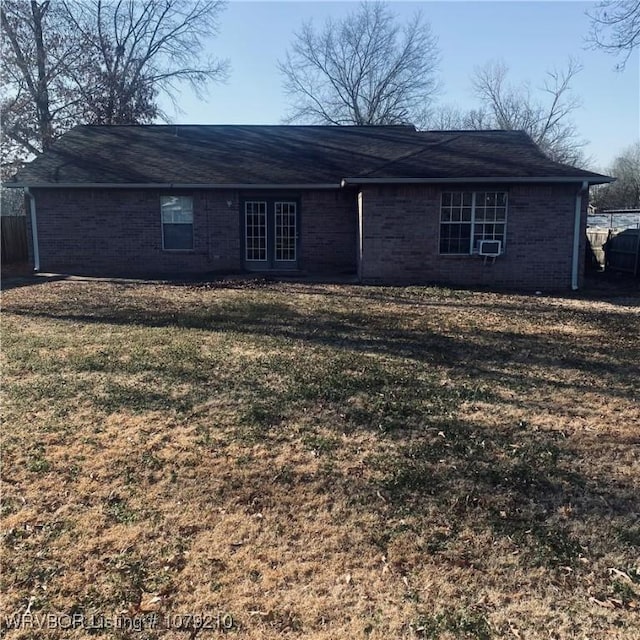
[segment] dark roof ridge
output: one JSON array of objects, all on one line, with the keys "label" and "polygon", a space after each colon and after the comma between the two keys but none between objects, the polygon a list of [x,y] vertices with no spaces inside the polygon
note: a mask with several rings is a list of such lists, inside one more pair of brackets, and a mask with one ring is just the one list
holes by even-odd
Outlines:
[{"label": "dark roof ridge", "polygon": [[184,128],[271,128],[294,129],[310,128],[340,130],[341,129],[366,129],[385,128],[404,129],[419,132],[414,125],[408,124],[379,124],[347,125],[319,124],[280,124],[264,123],[260,124],[254,123],[145,123],[141,124],[137,123],[115,124],[91,124],[77,124],[73,129],[82,128],[163,128],[169,129],[175,127]]},{"label": "dark roof ridge", "polygon": [[418,130],[419,133],[466,133],[471,134],[478,133],[476,134],[487,133],[498,133],[521,134],[530,137],[525,130],[521,129],[475,129],[461,128],[459,129],[432,129]]}]

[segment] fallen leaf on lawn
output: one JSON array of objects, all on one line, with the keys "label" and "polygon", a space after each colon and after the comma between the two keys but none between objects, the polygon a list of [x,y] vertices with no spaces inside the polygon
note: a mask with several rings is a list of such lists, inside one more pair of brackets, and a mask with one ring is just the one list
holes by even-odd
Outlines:
[{"label": "fallen leaf on lawn", "polygon": [[604,608],[614,609],[615,607],[613,603],[608,600],[600,600],[594,597],[589,597],[589,601],[595,604]]},{"label": "fallen leaf on lawn", "polygon": [[140,600],[139,605],[131,607],[137,613],[147,613],[159,611],[162,607],[165,600],[161,595],[153,593],[143,593]]},{"label": "fallen leaf on lawn", "polygon": [[633,581],[631,577],[626,573],[615,568],[612,567],[608,569],[609,573],[612,577],[617,577],[629,582],[629,583],[633,584]]}]

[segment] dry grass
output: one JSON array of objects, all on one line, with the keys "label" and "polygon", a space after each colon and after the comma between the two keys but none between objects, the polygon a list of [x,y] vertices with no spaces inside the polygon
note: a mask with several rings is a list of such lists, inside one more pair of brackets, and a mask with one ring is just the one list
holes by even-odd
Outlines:
[{"label": "dry grass", "polygon": [[[640,310],[638,298],[602,301],[418,288],[403,289],[248,282],[209,286],[80,282],[55,282],[6,291],[3,302],[4,412],[2,483],[2,612],[112,617],[157,612],[162,623],[142,634],[110,629],[91,630],[109,637],[179,638],[217,636],[221,629],[164,629],[166,620],[187,623],[186,614],[208,615],[213,626],[234,620],[230,635],[242,638],[310,637],[315,638],[637,638],[640,625]],[[7,638],[87,637],[90,631],[23,628],[5,631]]]}]

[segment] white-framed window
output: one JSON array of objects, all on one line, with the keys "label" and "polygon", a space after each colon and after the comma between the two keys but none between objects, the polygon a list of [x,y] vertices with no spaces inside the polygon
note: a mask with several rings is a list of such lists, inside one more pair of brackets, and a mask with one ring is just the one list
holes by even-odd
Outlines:
[{"label": "white-framed window", "polygon": [[257,262],[267,262],[267,205],[266,201],[245,201],[245,257],[246,261]]},{"label": "white-framed window", "polygon": [[297,206],[296,202],[281,202],[277,201],[274,206],[275,212],[275,261],[295,262],[297,258],[296,253],[297,225]]},{"label": "white-framed window", "polygon": [[194,249],[193,230],[193,198],[188,196],[161,196],[162,243],[163,250],[189,251]]},{"label": "white-framed window", "polygon": [[505,191],[446,191],[441,193],[440,222],[440,238],[439,249],[441,254],[472,254],[478,252],[480,240],[499,240],[504,253],[506,233],[508,199]]}]

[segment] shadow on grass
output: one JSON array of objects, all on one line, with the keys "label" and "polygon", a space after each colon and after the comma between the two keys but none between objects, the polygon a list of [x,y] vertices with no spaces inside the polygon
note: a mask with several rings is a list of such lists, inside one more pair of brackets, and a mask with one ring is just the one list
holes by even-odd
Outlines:
[{"label": "shadow on grass", "polygon": [[32,272],[30,273],[25,271],[24,273],[14,274],[4,274],[0,280],[0,290],[4,291],[19,288],[45,284],[52,282],[63,281],[67,279],[67,277],[62,275],[37,275]]},{"label": "shadow on grass", "polygon": [[[583,381],[548,381],[549,370],[569,370],[589,376],[599,394],[627,399],[634,396],[640,358],[637,342],[613,352],[605,345],[568,343],[562,335],[473,328],[463,335],[446,335],[442,332],[403,328],[390,312],[382,315],[363,310],[322,310],[320,306],[310,316],[281,301],[229,301],[216,305],[151,309],[107,297],[63,301],[46,309],[9,306],[8,313],[64,321],[159,328],[191,329],[271,341],[276,354],[256,363],[245,362],[237,373],[237,389],[251,389],[238,414],[238,438],[271,443],[273,430],[312,406],[337,416],[333,429],[344,434],[364,429],[395,445],[369,462],[376,479],[341,473],[336,467],[317,480],[319,491],[341,492],[354,507],[379,513],[381,530],[371,532],[373,542],[385,550],[399,530],[386,526],[387,515],[416,520],[411,525],[424,553],[439,556],[461,551],[459,532],[466,528],[492,531],[494,536],[523,550],[528,564],[556,567],[576,566],[582,553],[599,554],[607,543],[638,551],[633,534],[624,538],[620,531],[630,531],[631,516],[640,512],[640,500],[632,482],[605,483],[579,466],[580,456],[555,432],[531,432],[526,425],[505,425],[497,431],[455,417],[461,401],[510,402],[538,411],[538,401],[527,399],[527,391],[535,387],[582,391]],[[216,374],[196,350],[163,358],[133,358],[128,365],[97,353],[81,365],[106,374],[124,370],[149,376],[147,387],[109,388],[101,408],[109,412],[118,408],[193,411],[204,391],[212,392]],[[286,500],[315,480],[291,467],[279,473],[260,467],[247,469],[240,488],[237,484],[215,488],[219,495],[233,494],[235,500],[262,494],[264,500]],[[633,330],[627,314],[602,310],[578,318],[606,330]],[[152,385],[160,378],[170,382],[195,382],[196,390],[178,403]],[[317,368],[291,362],[286,351],[291,344],[322,352]],[[458,378],[453,385],[443,385],[431,369],[434,364]],[[502,399],[491,389],[495,381],[514,391],[515,399]],[[267,372],[280,375],[285,383],[276,390],[265,381]],[[330,459],[333,449],[315,437],[314,445]],[[434,533],[433,513],[439,517],[447,534]],[[601,523],[592,536],[586,531],[594,519]],[[504,306],[505,322],[515,308]],[[537,315],[543,328],[547,309]],[[235,390],[221,388],[234,399]]]},{"label": "shadow on grass", "polygon": [[[468,547],[470,531],[481,541],[488,531],[493,539],[487,544],[498,544],[517,556],[516,563],[526,567],[544,567],[552,570],[591,571],[580,559],[588,558],[590,563],[611,552],[634,559],[640,549],[635,515],[640,509],[640,500],[633,483],[610,485],[580,469],[578,454],[569,447],[558,433],[529,433],[525,427],[498,433],[469,422],[433,420],[428,428],[411,430],[409,441],[386,449],[368,460],[366,473],[343,472],[334,461],[335,448],[329,447],[319,451],[321,464],[314,474],[291,463],[279,468],[245,460],[242,476],[231,475],[210,490],[224,503],[230,501],[252,513],[278,506],[288,512],[286,525],[295,531],[297,524],[296,507],[315,493],[331,496],[344,503],[352,514],[367,513],[375,517],[367,538],[388,559],[395,541],[407,535],[422,561],[458,565],[465,562],[481,571],[492,549]],[[280,444],[262,432],[263,440],[274,451]],[[396,568],[402,573],[416,568],[399,562]]]},{"label": "shadow on grass", "polygon": [[[428,330],[405,329],[395,323],[391,313],[377,316],[368,312],[364,303],[361,311],[336,311],[318,312],[311,316],[299,312],[291,305],[279,302],[257,302],[248,300],[211,307],[194,305],[187,310],[180,308],[146,308],[142,306],[119,304],[107,298],[96,301],[83,298],[75,302],[69,301],[43,309],[6,305],[4,310],[15,315],[76,322],[157,328],[169,327],[242,335],[252,338],[273,338],[295,344],[300,343],[364,353],[370,353],[466,369],[472,375],[511,378],[512,383],[520,386],[545,379],[532,372],[531,367],[573,370],[594,376],[601,381],[600,390],[607,395],[629,395],[629,388],[616,384],[617,379],[631,380],[635,376],[640,378],[640,343],[629,340],[623,352],[611,352],[609,348],[596,342],[579,343],[576,339],[569,345],[565,336],[551,333],[525,334],[503,329],[495,331],[472,326],[464,335],[453,336]],[[564,319],[593,327],[603,332],[632,334],[640,329],[640,317],[636,319],[623,312],[598,310],[594,312],[537,308],[532,312],[543,327],[546,315],[555,313],[557,323]],[[506,320],[514,311],[514,306],[490,304],[489,310],[504,313]],[[515,364],[521,371],[516,374],[503,371],[505,363]],[[467,310],[474,305],[460,301],[459,308]],[[579,388],[578,384],[559,382],[560,386]],[[448,310],[459,303],[446,302]]]},{"label": "shadow on grass", "polygon": [[[544,567],[551,570],[570,570],[575,574],[592,569],[582,565],[581,557],[593,562],[610,552],[633,559],[639,550],[634,516],[640,508],[640,501],[633,486],[609,487],[577,469],[575,453],[552,434],[496,434],[473,424],[440,422],[442,436],[430,430],[412,436],[412,443],[379,455],[368,463],[375,475],[342,472],[338,465],[331,464],[333,453],[331,449],[319,454],[323,463],[315,474],[289,463],[281,468],[245,461],[241,477],[230,473],[222,484],[218,483],[209,492],[223,503],[243,507],[250,514],[277,507],[286,514],[287,527],[294,532],[298,526],[296,508],[315,493],[335,497],[353,514],[367,513],[375,518],[368,533],[368,541],[392,562],[394,542],[408,536],[422,562],[460,565],[465,562],[479,570],[489,569],[483,563],[495,550],[469,547],[470,532],[485,540],[487,531],[491,537],[488,545],[499,544],[518,557],[514,561],[525,567]],[[401,560],[394,567],[402,573],[418,568]]]},{"label": "shadow on grass", "polygon": [[[525,428],[495,432],[469,422],[440,423],[440,435],[429,434],[402,448],[396,457],[378,462],[386,473],[382,484],[394,505],[404,514],[424,509],[425,504],[436,503],[453,523],[465,521],[474,528],[489,526],[497,537],[505,536],[528,553],[528,562],[538,565],[556,566],[575,566],[581,555],[597,553],[591,544],[595,541],[580,538],[588,520],[598,519],[606,530],[630,521],[629,516],[640,509],[640,500],[632,483],[619,487],[608,486],[582,472],[576,463],[579,457],[557,432],[531,433]],[[567,516],[560,515],[567,508],[572,512]]]}]

